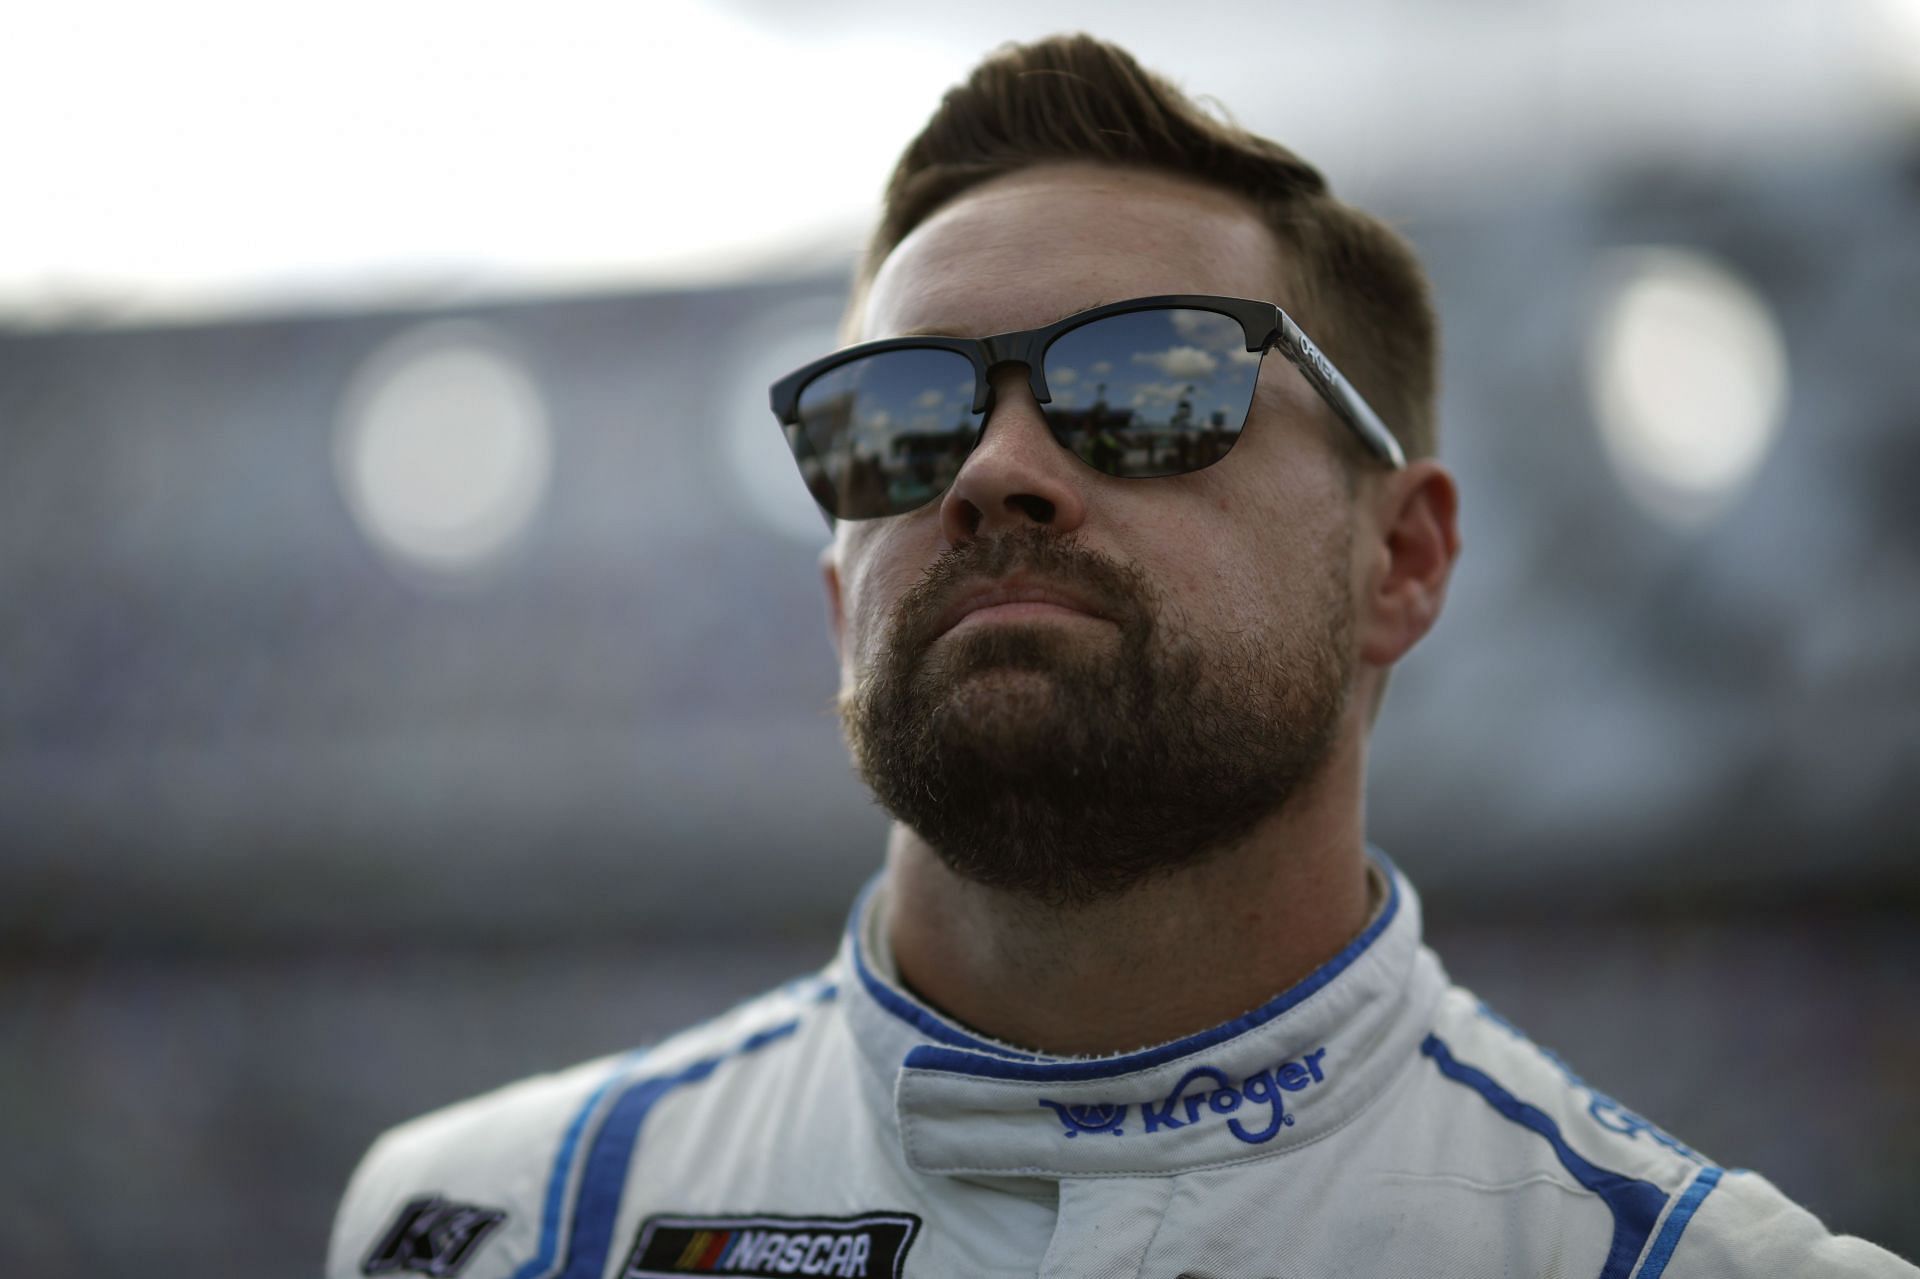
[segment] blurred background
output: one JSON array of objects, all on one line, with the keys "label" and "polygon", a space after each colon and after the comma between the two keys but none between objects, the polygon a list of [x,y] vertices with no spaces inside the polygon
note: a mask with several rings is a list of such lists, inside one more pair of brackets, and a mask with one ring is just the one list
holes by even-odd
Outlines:
[{"label": "blurred background", "polygon": [[1000,41],[1087,28],[1317,162],[1343,194],[1401,227],[1433,271],[1446,333],[1444,452],[1463,480],[1466,552],[1443,626],[1400,672],[1376,736],[1370,831],[1424,889],[1431,937],[1455,975],[1614,1095],[1728,1165],[1757,1167],[1835,1227],[1920,1255],[1920,303],[1920,0],[1662,3],[974,3],[909,18],[882,0],[578,6],[125,4],[11,6],[0,98],[0,1269],[37,1275],[315,1273],[337,1196],[365,1144],[394,1121],[514,1078],[644,1042],[828,959],[848,900],[878,862],[885,826],[844,762],[815,556],[825,536],[765,406],[770,378],[832,345],[841,295],[891,161],[948,86]]}]

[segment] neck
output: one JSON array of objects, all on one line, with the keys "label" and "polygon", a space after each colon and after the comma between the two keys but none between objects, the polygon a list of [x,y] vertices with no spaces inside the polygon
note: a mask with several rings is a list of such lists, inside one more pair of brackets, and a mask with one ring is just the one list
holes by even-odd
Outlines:
[{"label": "neck", "polygon": [[889,937],[901,977],[921,998],[975,1031],[1023,1049],[1064,1056],[1107,1055],[1170,1041],[1231,1019],[1266,1002],[1334,955],[1365,926],[1370,904],[1360,814],[1361,747],[1342,747],[1315,781],[1240,842],[1174,874],[1093,904],[1058,910],[959,878],[912,830],[896,824],[889,844]]}]

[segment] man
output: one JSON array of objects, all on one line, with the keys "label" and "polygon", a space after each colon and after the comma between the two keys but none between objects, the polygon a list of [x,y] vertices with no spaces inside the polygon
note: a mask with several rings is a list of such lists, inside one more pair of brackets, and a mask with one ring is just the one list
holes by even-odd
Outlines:
[{"label": "man", "polygon": [[1415,891],[1361,830],[1367,736],[1391,668],[1437,620],[1458,548],[1455,483],[1433,458],[1434,328],[1419,267],[1391,231],[1330,197],[1318,173],[1279,147],[1211,119],[1115,48],[1074,37],[1001,52],[954,91],[902,159],[848,318],[851,346],[781,380],[772,398],[803,475],[835,526],[823,563],[847,734],[860,772],[895,819],[884,873],[857,904],[840,956],[826,971],[649,1051],[522,1083],[388,1133],[357,1172],[336,1226],[330,1273],[541,1276],[738,1275],[1359,1276],[1920,1274],[1870,1243],[1832,1236],[1758,1175],[1722,1169],[1587,1085],[1448,980],[1421,942]]}]

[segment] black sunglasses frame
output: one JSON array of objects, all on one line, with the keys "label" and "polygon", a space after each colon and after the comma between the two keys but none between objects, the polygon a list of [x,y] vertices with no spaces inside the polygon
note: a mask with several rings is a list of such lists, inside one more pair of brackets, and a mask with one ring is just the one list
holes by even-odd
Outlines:
[{"label": "black sunglasses frame", "polygon": [[[782,428],[799,426],[799,400],[814,379],[854,361],[897,350],[943,350],[967,357],[975,370],[975,390],[971,411],[982,418],[977,444],[995,403],[990,371],[1006,363],[1025,365],[1034,400],[1043,406],[1052,400],[1044,375],[1044,356],[1054,341],[1068,332],[1108,317],[1149,310],[1203,310],[1227,316],[1240,324],[1250,353],[1278,349],[1304,376],[1320,396],[1374,457],[1396,470],[1407,465],[1403,449],[1377,413],[1282,309],[1273,303],[1213,295],[1175,294],[1135,298],[1091,308],[1038,328],[975,338],[928,335],[882,339],[843,348],[789,373],[771,385],[771,406]],[[829,525],[835,518],[884,518],[888,517],[841,517],[828,513]]]}]

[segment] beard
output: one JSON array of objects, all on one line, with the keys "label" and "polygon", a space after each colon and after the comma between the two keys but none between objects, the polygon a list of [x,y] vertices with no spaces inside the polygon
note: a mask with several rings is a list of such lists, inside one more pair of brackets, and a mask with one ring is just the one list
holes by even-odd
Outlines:
[{"label": "beard", "polygon": [[[1309,620],[1289,634],[1198,628],[1165,604],[1140,571],[1037,526],[989,540],[974,539],[947,550],[900,600],[887,639],[839,709],[856,767],[883,809],[916,832],[958,876],[1054,908],[1115,897],[1238,843],[1312,781],[1330,755],[1351,688],[1351,613],[1344,548],[1325,547],[1326,571],[1306,585],[1298,616]],[[1115,624],[1119,633],[1083,622],[996,623],[937,637],[939,619],[963,588],[1018,571],[1072,588]]]}]

